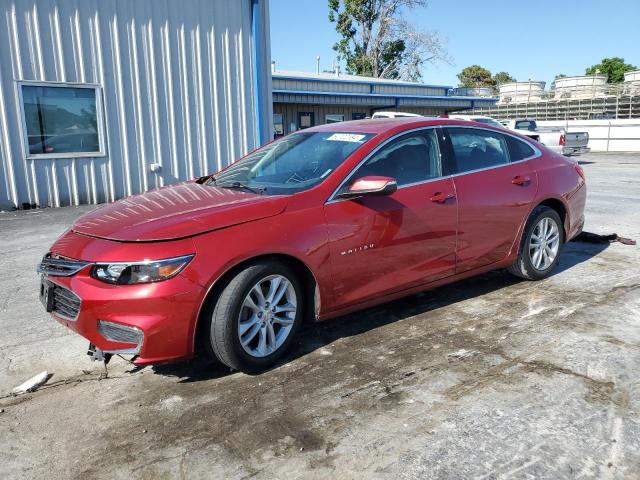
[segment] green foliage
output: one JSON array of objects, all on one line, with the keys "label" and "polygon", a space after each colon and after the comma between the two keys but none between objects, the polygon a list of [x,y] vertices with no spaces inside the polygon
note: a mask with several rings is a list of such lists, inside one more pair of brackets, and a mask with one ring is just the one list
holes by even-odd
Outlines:
[{"label": "green foliage", "polygon": [[499,72],[494,75],[493,78],[494,82],[496,86],[499,86],[506,83],[514,82],[517,80],[507,72],[502,71],[504,72]]},{"label": "green foliage", "polygon": [[497,84],[490,71],[478,65],[473,65],[463,69],[457,76],[460,82],[460,86],[473,88],[482,87],[493,87]]},{"label": "green foliage", "polygon": [[465,68],[457,75],[460,83],[459,86],[471,88],[488,87],[493,88],[494,92],[498,94],[498,87],[503,84],[517,81],[508,72],[502,71],[492,75],[489,70],[479,65],[472,65]]},{"label": "green foliage", "polygon": [[598,74],[607,75],[607,83],[621,83],[624,79],[624,73],[636,69],[637,67],[625,63],[623,58],[619,57],[613,57],[611,58],[605,58],[599,63],[587,68],[585,72],[588,75],[593,75]]}]

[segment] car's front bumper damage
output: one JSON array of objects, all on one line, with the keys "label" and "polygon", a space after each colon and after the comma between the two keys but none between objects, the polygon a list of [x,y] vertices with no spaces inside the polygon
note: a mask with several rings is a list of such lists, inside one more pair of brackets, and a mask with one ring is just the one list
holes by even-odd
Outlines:
[{"label": "car's front bumper damage", "polygon": [[193,353],[193,334],[200,304],[202,300],[202,287],[181,274],[163,282],[132,285],[110,285],[93,278],[89,274],[91,267],[90,262],[83,262],[84,266],[72,274],[57,275],[49,263],[47,267],[41,264],[38,269],[42,275],[40,291],[42,302],[49,313],[60,323],[86,338],[90,343],[90,355],[95,359],[103,360],[106,355],[131,355],[135,364],[147,364],[173,361],[190,357]]}]

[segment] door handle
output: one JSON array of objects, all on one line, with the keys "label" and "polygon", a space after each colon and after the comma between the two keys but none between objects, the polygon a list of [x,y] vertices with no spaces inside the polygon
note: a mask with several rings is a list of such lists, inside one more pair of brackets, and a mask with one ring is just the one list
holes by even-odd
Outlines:
[{"label": "door handle", "polygon": [[522,186],[526,185],[530,182],[530,178],[518,175],[512,179],[511,183],[515,185]]},{"label": "door handle", "polygon": [[455,196],[455,195],[450,193],[446,194],[442,192],[438,192],[431,196],[430,199],[431,201],[437,203],[444,203],[448,200],[456,197]]}]

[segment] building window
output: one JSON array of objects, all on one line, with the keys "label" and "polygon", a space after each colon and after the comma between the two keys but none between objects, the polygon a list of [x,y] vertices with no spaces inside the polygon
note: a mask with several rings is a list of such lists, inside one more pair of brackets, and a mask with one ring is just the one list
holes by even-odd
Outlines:
[{"label": "building window", "polygon": [[275,114],[274,112],[273,117],[274,135],[274,139],[284,135],[284,123],[283,114]]},{"label": "building window", "polygon": [[325,117],[325,123],[328,124],[342,122],[344,121],[344,115],[342,114],[326,114]]},{"label": "building window", "polygon": [[308,128],[314,126],[315,122],[314,116],[314,112],[298,112],[298,125],[299,129],[303,129]]},{"label": "building window", "polygon": [[364,119],[366,118],[366,114],[363,112],[352,112],[351,119],[354,120],[359,120]]},{"label": "building window", "polygon": [[66,158],[105,155],[101,135],[101,119],[98,87],[93,85],[78,85],[43,83],[26,83],[21,82],[18,86],[23,108],[23,121],[25,136],[25,148],[28,158]]}]

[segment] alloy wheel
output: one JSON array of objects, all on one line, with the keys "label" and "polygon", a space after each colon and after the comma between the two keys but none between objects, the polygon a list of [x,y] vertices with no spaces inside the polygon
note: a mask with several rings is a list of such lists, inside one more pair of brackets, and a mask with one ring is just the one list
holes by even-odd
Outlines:
[{"label": "alloy wheel", "polygon": [[295,321],[297,310],[297,300],[295,290],[291,282],[285,277],[281,275],[270,275],[260,280],[250,289],[243,302],[240,310],[238,326],[238,334],[242,347],[246,353],[254,357],[265,357],[273,353],[280,348],[290,334]]},{"label": "alloy wheel", "polygon": [[533,230],[530,238],[529,247],[529,252],[531,263],[536,270],[543,271],[550,267],[553,263],[558,253],[560,242],[560,237],[558,225],[553,218],[543,217],[536,225]]}]

